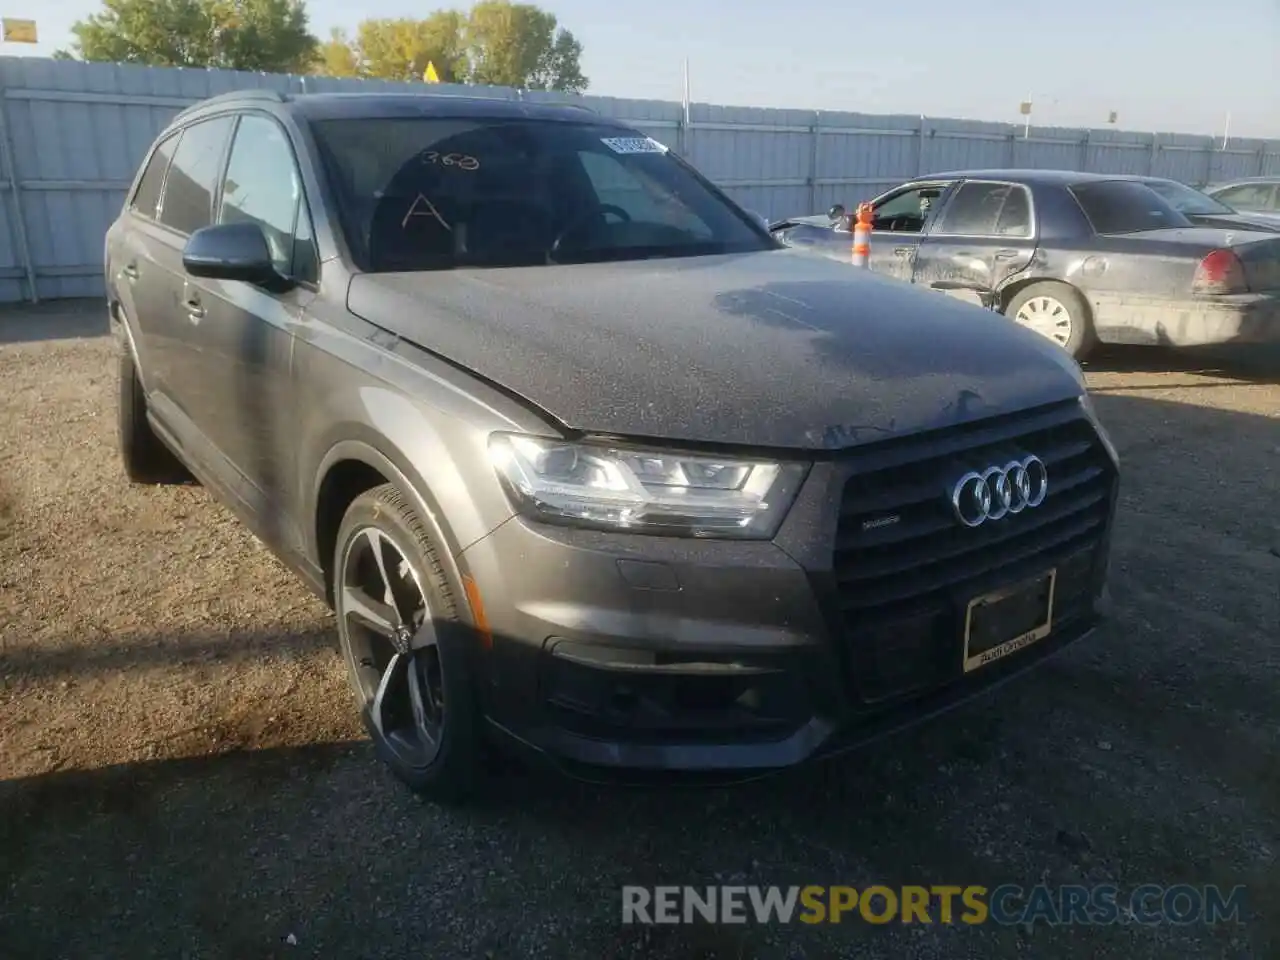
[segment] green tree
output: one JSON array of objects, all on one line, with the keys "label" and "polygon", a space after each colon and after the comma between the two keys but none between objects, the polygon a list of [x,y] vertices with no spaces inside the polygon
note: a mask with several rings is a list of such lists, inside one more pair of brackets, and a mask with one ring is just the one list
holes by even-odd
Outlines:
[{"label": "green tree", "polygon": [[532,5],[511,3],[506,0],[481,0],[469,15],[453,10],[437,11],[425,19],[371,19],[361,22],[353,39],[338,30],[320,48],[315,68],[318,73],[338,77],[360,76],[402,81],[421,79],[428,63],[433,63],[442,82],[500,85],[530,89],[546,89],[582,92],[588,84],[580,66],[582,47],[569,31],[559,28],[555,16]]},{"label": "green tree", "polygon": [[513,3],[508,0],[480,0],[472,8],[466,27],[467,48],[471,66],[470,78],[473,83],[534,89],[582,92],[589,83],[580,68],[581,45],[569,31],[559,27],[555,16],[531,4]]},{"label": "green tree", "polygon": [[466,82],[469,69],[463,46],[464,15],[456,11],[442,9],[421,20],[405,19],[368,19],[359,24],[355,45],[357,56],[363,67],[363,75],[382,79],[406,81],[422,79],[429,63],[433,63],[442,83]]},{"label": "green tree", "polygon": [[103,0],[103,10],[72,25],[72,52],[82,60],[135,63],[158,66],[208,67],[271,72],[299,72],[311,67],[317,52],[317,41],[308,31],[308,17],[303,0]]},{"label": "green tree", "polygon": [[325,76],[350,78],[363,76],[362,65],[351,41],[344,30],[335,28],[331,31],[329,40],[319,44],[313,72]]}]

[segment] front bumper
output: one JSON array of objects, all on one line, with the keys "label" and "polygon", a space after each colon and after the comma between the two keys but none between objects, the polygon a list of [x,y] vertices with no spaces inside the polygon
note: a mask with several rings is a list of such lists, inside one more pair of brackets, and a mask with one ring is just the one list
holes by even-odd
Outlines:
[{"label": "front bumper", "polygon": [[1112,343],[1161,345],[1180,347],[1211,346],[1236,343],[1245,344],[1280,344],[1280,297],[1273,293],[1259,293],[1217,297],[1189,298],[1168,298],[1124,295],[1094,294],[1091,301],[1096,331],[1102,341]]},{"label": "front bumper", "polygon": [[[979,533],[945,524],[928,537],[915,534],[936,520],[933,499],[899,508],[903,539],[882,522],[861,526],[862,508],[871,503],[881,520],[903,477],[921,475],[921,463],[976,467],[1027,437],[1008,437],[1009,427],[965,437],[928,437],[916,442],[923,458],[890,466],[890,485],[874,489],[865,456],[816,463],[783,527],[772,543],[651,537],[547,526],[515,518],[464,552],[461,559],[482,595],[492,642],[482,659],[485,711],[496,731],[585,779],[639,779],[675,773],[719,780],[743,779],[839,752],[956,706],[1016,676],[1091,631],[1101,616],[1116,480],[1114,463],[1078,408],[1046,411],[1034,432],[1078,459],[1082,426],[1095,440],[1087,473],[1061,474],[1064,489],[1029,518]],[[968,674],[963,671],[963,613],[971,598],[1050,568],[1058,570],[1059,611],[1051,635],[1010,656]]]}]

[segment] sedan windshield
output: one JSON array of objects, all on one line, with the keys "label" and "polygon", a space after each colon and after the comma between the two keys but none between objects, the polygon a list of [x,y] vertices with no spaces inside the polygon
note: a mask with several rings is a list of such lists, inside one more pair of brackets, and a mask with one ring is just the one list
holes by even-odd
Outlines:
[{"label": "sedan windshield", "polygon": [[363,271],[377,272],[530,265],[692,256],[774,249],[777,245],[763,227],[657,142],[613,125],[526,120],[398,117],[324,120],[312,126],[338,202],[340,219],[354,259]]},{"label": "sedan windshield", "polygon": [[1156,180],[1143,182],[1170,203],[1177,210],[1187,216],[1233,215],[1235,210],[1197,190],[1175,181]]}]

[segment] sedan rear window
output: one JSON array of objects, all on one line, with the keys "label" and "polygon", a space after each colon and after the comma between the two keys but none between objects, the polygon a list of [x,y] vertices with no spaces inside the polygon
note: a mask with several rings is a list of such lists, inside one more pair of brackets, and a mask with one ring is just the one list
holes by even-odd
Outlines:
[{"label": "sedan rear window", "polygon": [[1070,190],[1097,234],[1123,234],[1168,228],[1189,227],[1193,224],[1170,203],[1144,184],[1134,181],[1099,181],[1073,185]]},{"label": "sedan rear window", "polygon": [[1145,182],[1150,188],[1172,204],[1179,211],[1189,216],[1209,216],[1230,215],[1234,213],[1233,209],[1196,189],[1174,181],[1159,180]]}]

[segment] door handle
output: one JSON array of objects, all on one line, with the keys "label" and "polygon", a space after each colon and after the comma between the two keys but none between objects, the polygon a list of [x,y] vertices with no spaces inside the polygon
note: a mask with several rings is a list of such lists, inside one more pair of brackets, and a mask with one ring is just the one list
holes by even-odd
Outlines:
[{"label": "door handle", "polygon": [[913,249],[911,246],[902,246],[894,248],[893,252],[895,256],[903,257],[909,255]]},{"label": "door handle", "polygon": [[135,263],[130,263],[121,268],[121,274],[127,279],[131,281],[137,280],[140,275]]},{"label": "door handle", "polygon": [[184,308],[191,319],[198,320],[204,317],[205,311],[202,305],[198,299],[194,297],[188,297],[183,304]]},{"label": "door handle", "polygon": [[1018,251],[1011,249],[1003,249],[995,251],[995,260],[1001,261],[1013,259],[1018,255]]}]

